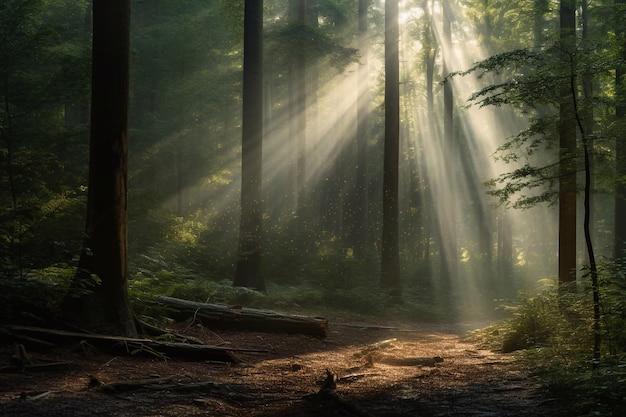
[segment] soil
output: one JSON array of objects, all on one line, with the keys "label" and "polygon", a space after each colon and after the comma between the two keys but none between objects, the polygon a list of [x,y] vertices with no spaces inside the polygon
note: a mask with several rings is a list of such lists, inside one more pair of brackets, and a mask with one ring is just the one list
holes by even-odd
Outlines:
[{"label": "soil", "polygon": [[[202,339],[205,343],[240,348],[262,349],[266,352],[236,352],[239,364],[159,358],[154,356],[116,356],[84,346],[60,347],[46,353],[28,352],[33,360],[70,362],[61,366],[0,373],[0,416],[56,417],[103,416],[137,417],[142,416],[234,416],[238,417],[331,416],[478,416],[483,417],[527,416],[571,416],[571,412],[541,392],[540,385],[514,356],[486,350],[462,336],[473,326],[396,324],[390,328],[343,320],[330,320],[330,334],[325,340],[302,336],[251,332],[211,331],[200,326],[178,326],[177,330]],[[12,347],[2,349],[1,363],[9,363]],[[437,358],[424,365],[413,365],[416,358]],[[140,382],[136,385],[120,385],[131,382]]]}]

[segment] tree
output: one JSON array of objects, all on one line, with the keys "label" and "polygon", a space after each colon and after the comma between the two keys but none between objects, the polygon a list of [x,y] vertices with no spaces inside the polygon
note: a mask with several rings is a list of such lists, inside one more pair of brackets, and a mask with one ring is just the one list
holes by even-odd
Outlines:
[{"label": "tree", "polygon": [[262,147],[263,111],[263,2],[256,0],[246,0],[244,16],[244,59],[243,92],[242,149],[241,217],[240,222],[239,255],[234,285],[254,288],[260,290],[265,290],[265,284],[261,273],[262,187]]},{"label": "tree", "polygon": [[[306,165],[307,159],[306,150],[307,142],[306,121],[307,117],[306,86],[306,67],[307,57],[306,53],[307,47],[304,43],[308,40],[309,32],[307,24],[307,0],[290,0],[288,6],[288,12],[289,28],[292,39],[296,41],[296,46],[289,49],[288,101],[289,125],[290,166],[288,190],[290,209],[299,215],[300,226],[304,226],[306,221],[303,211],[307,203]],[[281,48],[281,55],[286,51]]]},{"label": "tree", "polygon": [[[617,137],[615,146],[616,148],[615,155],[617,176],[616,181],[614,212],[614,258],[622,258],[626,256],[626,216],[623,214],[626,213],[626,141],[621,135]],[[617,66],[615,73],[615,84],[617,92],[617,103],[615,111],[616,120],[621,121],[626,115],[626,85],[625,81],[626,69],[626,30],[624,30],[624,23],[626,20],[626,0],[615,0],[616,11],[615,16],[616,22],[615,26],[618,40],[621,44],[621,52],[620,50],[621,61]]]},{"label": "tree", "polygon": [[383,179],[383,219],[382,242],[381,275],[381,285],[390,289],[394,292],[400,293],[399,231],[398,219],[399,215],[398,189],[399,181],[399,133],[400,129],[399,82],[399,57],[398,53],[399,37],[399,13],[398,0],[386,0],[385,5],[385,129]]},{"label": "tree", "polygon": [[93,0],[93,41],[90,146],[87,212],[85,239],[75,283],[85,285],[93,284],[92,291],[80,299],[78,320],[90,327],[112,326],[115,331],[127,335],[137,334],[128,297],[127,274],[127,184],[129,79],[130,37],[130,0]]},{"label": "tree", "polygon": [[[422,59],[425,70],[426,103],[427,111],[427,131],[430,137],[436,137],[435,112],[435,96],[434,92],[436,63],[437,56],[440,50],[435,31],[435,23],[429,9],[429,0],[423,0],[423,5],[422,7],[424,11],[422,37],[424,46]],[[430,232],[435,235],[437,241],[441,242],[441,228],[436,215],[433,205],[429,204],[426,208],[427,218],[435,220],[425,223],[425,227],[433,232]],[[430,233],[426,232],[426,235],[423,253],[425,262],[430,263],[431,244]],[[428,193],[428,200],[432,201],[433,197],[432,188],[427,187]],[[424,172],[424,183],[429,184],[428,172]]]},{"label": "tree", "polygon": [[356,256],[361,256],[366,245],[368,213],[368,204],[367,193],[368,189],[367,172],[367,145],[369,134],[369,108],[370,98],[368,60],[369,49],[367,37],[368,29],[368,6],[369,0],[359,0],[358,9],[358,43],[360,55],[360,60],[358,70],[357,127],[356,139],[357,145],[356,166],[353,207],[354,206],[352,233]]},{"label": "tree", "polygon": [[534,46],[538,48],[542,45],[545,40],[544,32],[545,26],[545,16],[549,9],[549,0],[533,0],[533,38]]},{"label": "tree", "polygon": [[[456,208],[452,206],[450,210],[443,211],[447,216],[438,215],[439,226],[438,231],[440,254],[441,277],[444,288],[449,288],[451,281],[457,274],[457,239],[455,227],[451,226],[456,220]],[[456,167],[458,158],[454,132],[454,94],[451,82],[445,82],[443,90],[443,146],[450,154],[452,171],[449,175],[450,188],[454,189],[456,180]],[[443,11],[442,36],[443,74],[445,80],[451,73],[452,49],[452,26],[453,14],[450,0],[445,0],[442,7]]]},{"label": "tree", "polygon": [[[575,156],[577,151],[575,113],[570,77],[564,77],[560,86],[559,117],[559,143],[561,151],[559,190],[559,258],[558,277],[561,284],[575,281],[576,259],[576,192],[576,169]],[[563,67],[570,69],[574,67],[576,34],[575,0],[560,0],[560,57]]]},{"label": "tree", "polygon": [[[579,166],[583,166],[584,178],[584,215],[583,228],[589,264],[586,276],[590,277],[593,300],[594,358],[594,368],[599,363],[602,337],[601,328],[600,283],[591,229],[592,208],[591,203],[594,169],[594,147],[593,98],[592,81],[594,76],[609,73],[613,60],[596,52],[589,44],[588,22],[588,5],[583,2],[583,43],[576,38],[576,0],[561,0],[559,14],[559,38],[552,48],[542,51],[519,50],[492,57],[477,66],[483,69],[501,69],[508,66],[512,76],[509,81],[487,87],[473,97],[483,105],[497,105],[534,106],[536,115],[529,128],[501,147],[500,151],[505,161],[517,161],[521,158],[519,153],[523,144],[526,156],[536,155],[541,147],[550,148],[551,130],[555,127],[559,151],[557,161],[536,168],[528,163],[513,172],[505,175],[497,182],[508,182],[494,194],[506,199],[515,194],[538,188],[544,188],[540,194],[521,195],[518,201],[519,207],[528,207],[539,202],[558,199],[559,213],[559,258],[558,281],[561,289],[570,290],[568,284],[576,281],[576,237],[577,171]],[[544,103],[553,104],[558,111],[552,117],[547,107],[539,108]],[[556,185],[557,191],[553,192],[545,184]],[[577,139],[579,134],[582,148],[579,153]]]},{"label": "tree", "polygon": [[[296,143],[296,210],[301,217],[307,204],[307,192],[306,147],[307,143],[306,126],[307,107],[306,98],[306,56],[303,50],[294,51],[296,55],[289,81],[293,82],[292,99],[291,107],[294,112],[290,121],[293,125],[293,133],[292,138]],[[307,4],[307,0],[295,0],[297,4],[293,6],[296,10],[296,24],[302,26],[306,26]]]},{"label": "tree", "polygon": [[[579,52],[575,31],[575,1],[562,1],[559,13],[560,21],[559,41],[545,50],[521,49],[494,55],[475,66],[466,73],[479,69],[484,70],[506,71],[510,79],[488,86],[470,98],[482,106],[507,104],[531,112],[535,115],[528,128],[499,147],[499,158],[506,162],[518,162],[523,158],[534,159],[538,166],[528,162],[511,172],[502,175],[496,180],[490,181],[490,185],[505,184],[502,188],[489,192],[504,201],[517,197],[513,207],[526,208],[545,201],[558,202],[559,210],[559,282],[564,283],[575,281],[576,259],[576,214],[577,188],[576,179],[578,155],[577,142],[577,116],[573,92],[577,87],[572,85],[572,77],[576,78],[580,70],[576,61]],[[551,153],[554,125],[559,151],[556,161],[547,162]],[[537,149],[544,149],[549,152],[541,156]],[[551,114],[554,108],[558,109],[557,115]],[[518,151],[525,146],[525,154]]]}]

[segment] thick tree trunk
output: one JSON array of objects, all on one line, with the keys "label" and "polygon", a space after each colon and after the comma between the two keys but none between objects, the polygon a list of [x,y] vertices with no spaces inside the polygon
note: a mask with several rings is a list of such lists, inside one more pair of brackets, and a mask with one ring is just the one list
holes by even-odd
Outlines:
[{"label": "thick tree trunk", "polygon": [[80,259],[77,281],[90,281],[95,274],[98,280],[90,294],[82,299],[74,319],[89,327],[113,327],[113,331],[128,335],[137,334],[128,298],[127,283],[127,179],[130,19],[130,0],[93,0],[93,51],[90,150],[87,217],[84,247]]},{"label": "thick tree trunk", "polygon": [[[559,191],[559,258],[558,275],[559,283],[568,283],[576,280],[576,220],[577,203],[576,194],[576,168],[574,160],[576,153],[576,126],[571,87],[567,80],[561,88],[559,134],[561,157],[561,169]],[[560,0],[560,20],[563,67],[569,69],[572,65],[570,60],[574,59],[573,51],[575,40],[575,0]]]},{"label": "thick tree trunk", "polygon": [[399,230],[398,221],[399,213],[398,191],[399,179],[399,117],[400,113],[399,98],[399,62],[398,49],[399,43],[398,0],[386,0],[385,5],[385,126],[383,192],[383,220],[382,243],[381,285],[395,292],[400,293]]},{"label": "thick tree trunk", "polygon": [[174,309],[173,318],[183,320],[194,317],[208,326],[230,329],[241,329],[273,333],[302,334],[322,338],[328,335],[328,322],[325,318],[285,314],[264,310],[248,308],[238,306],[232,307],[197,302],[162,296],[157,298],[157,301]]},{"label": "thick tree trunk", "polygon": [[241,208],[239,250],[239,259],[233,285],[253,288],[263,291],[266,287],[261,273],[262,187],[263,88],[263,2],[256,0],[247,0],[245,3],[244,44],[243,117],[242,126],[242,165]]}]

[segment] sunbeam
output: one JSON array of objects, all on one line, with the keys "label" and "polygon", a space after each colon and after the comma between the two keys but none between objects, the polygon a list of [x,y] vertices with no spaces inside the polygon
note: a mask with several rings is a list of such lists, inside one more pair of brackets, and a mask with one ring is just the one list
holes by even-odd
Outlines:
[{"label": "sunbeam", "polygon": [[[443,116],[432,112],[425,103],[414,106],[412,134],[404,138],[406,145],[420,149],[424,154],[418,175],[427,181],[427,187],[439,228],[438,257],[450,254],[456,258],[447,260],[448,265],[441,264],[441,268],[448,268],[451,294],[446,294],[461,311],[476,314],[490,314],[496,306],[494,300],[514,296],[516,291],[529,285],[538,277],[554,274],[554,265],[545,263],[545,257],[534,257],[535,267],[528,266],[530,252],[526,242],[536,240],[524,232],[541,230],[544,234],[540,240],[549,241],[554,234],[552,209],[540,206],[524,212],[514,212],[496,206],[497,201],[487,195],[484,183],[511,168],[493,158],[492,154],[505,139],[520,131],[529,122],[507,109],[467,107],[462,103],[485,85],[485,81],[473,75],[454,77],[447,81],[451,85],[455,102],[453,124],[453,137],[447,140],[444,136]],[[486,57],[485,53],[471,27],[462,21],[455,22],[456,26],[449,43],[442,32],[443,12],[436,3],[431,11],[437,40],[443,51],[441,55],[447,60],[446,69],[451,72],[465,70]],[[498,258],[505,256],[509,251],[519,264],[526,261],[525,267],[509,271],[496,268]],[[435,100],[434,110],[443,108],[443,102]],[[411,51],[417,57],[422,44],[417,44],[418,51]],[[438,284],[441,290],[443,284],[441,276]],[[441,85],[433,87],[440,92]],[[440,270],[440,275],[447,272]]]},{"label": "sunbeam", "polygon": [[[473,75],[451,77],[446,81],[451,88],[454,106],[451,127],[444,124],[443,72],[463,71],[486,57],[486,52],[471,24],[462,20],[463,10],[457,10],[450,36],[444,36],[443,11],[439,2],[426,2],[428,10],[403,2],[401,16],[401,87],[402,97],[400,199],[403,267],[406,283],[415,281],[434,294],[434,302],[454,307],[458,314],[490,315],[496,306],[495,300],[514,296],[518,290],[532,285],[537,279],[554,273],[555,244],[554,211],[548,207],[538,207],[521,212],[497,206],[495,198],[488,195],[485,183],[512,169],[492,156],[500,144],[527,126],[528,119],[504,108],[467,106],[467,99],[490,81]],[[339,70],[319,69],[312,62],[307,66],[305,104],[301,114],[296,114],[288,71],[266,74],[263,143],[263,217],[266,230],[286,230],[302,214],[299,199],[304,195],[308,212],[315,217],[308,225],[334,242],[339,242],[349,226],[345,217],[356,172],[357,98],[371,90],[369,144],[370,163],[380,157],[382,138],[382,93],[380,86],[385,73],[380,51],[374,46],[369,61],[369,84],[359,82],[359,64],[353,63]],[[229,152],[221,157],[219,167],[208,167],[192,181],[187,181],[177,195],[170,195],[163,204],[172,209],[183,206],[194,212],[194,207],[203,206],[206,222],[227,225],[229,236],[236,236],[240,192],[241,150],[228,145]],[[381,188],[382,174],[378,166],[367,174],[369,248],[379,251]],[[435,77],[431,86],[423,80],[424,50],[428,42],[419,32],[418,25],[429,19],[439,51],[433,59]],[[181,132],[164,145],[173,148],[191,132]],[[343,250],[352,255],[351,242],[342,242]],[[296,119],[306,120],[305,127],[295,124]],[[298,183],[299,170],[304,174],[304,183]],[[298,149],[304,139],[304,159]]]}]

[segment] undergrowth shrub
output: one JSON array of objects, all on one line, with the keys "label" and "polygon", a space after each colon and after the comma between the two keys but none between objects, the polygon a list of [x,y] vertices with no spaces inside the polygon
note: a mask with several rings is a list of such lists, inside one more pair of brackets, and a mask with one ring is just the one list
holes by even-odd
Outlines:
[{"label": "undergrowth shrub", "polygon": [[40,323],[55,317],[59,313],[61,304],[67,296],[79,296],[87,292],[90,288],[75,288],[71,284],[76,271],[74,266],[67,264],[57,264],[42,269],[32,270],[25,276],[0,276],[0,318],[8,323],[23,323],[27,324]]},{"label": "undergrowth shrub", "polygon": [[626,288],[620,263],[604,265],[600,270],[602,353],[600,365],[597,369],[593,366],[593,308],[590,281],[585,277],[571,287],[559,285],[553,280],[541,280],[542,287],[536,291],[520,292],[517,303],[503,307],[512,315],[509,319],[480,330],[472,335],[490,347],[507,352],[519,351],[519,358],[530,367],[541,380],[546,391],[574,407],[579,416],[619,416],[626,407],[626,337],[625,315]]}]

